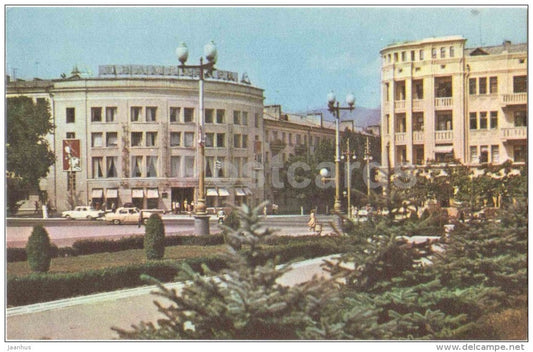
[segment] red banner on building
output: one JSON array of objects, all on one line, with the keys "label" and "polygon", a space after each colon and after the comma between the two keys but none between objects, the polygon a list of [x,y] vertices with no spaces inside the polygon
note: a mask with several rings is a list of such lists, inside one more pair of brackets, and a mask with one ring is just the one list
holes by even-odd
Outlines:
[{"label": "red banner on building", "polygon": [[80,151],[80,139],[68,139],[63,141],[63,171],[81,172]]}]

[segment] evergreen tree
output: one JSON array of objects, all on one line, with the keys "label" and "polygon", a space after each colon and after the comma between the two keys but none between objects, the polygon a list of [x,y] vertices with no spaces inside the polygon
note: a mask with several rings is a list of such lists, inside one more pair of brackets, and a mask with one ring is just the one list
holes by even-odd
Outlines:
[{"label": "evergreen tree", "polygon": [[162,259],[164,255],[165,247],[165,230],[163,222],[161,218],[158,214],[152,214],[148,220],[145,228],[144,245],[144,249],[146,256],[148,260],[153,260]]},{"label": "evergreen tree", "polygon": [[51,245],[49,236],[45,228],[41,225],[35,225],[32,232],[30,236],[26,245],[26,251],[29,265],[32,271],[37,272],[46,272],[49,270],[51,261]]}]

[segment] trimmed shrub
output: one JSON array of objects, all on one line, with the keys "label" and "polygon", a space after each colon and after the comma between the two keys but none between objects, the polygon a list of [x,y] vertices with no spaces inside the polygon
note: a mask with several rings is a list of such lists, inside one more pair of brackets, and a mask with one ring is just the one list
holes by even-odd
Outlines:
[{"label": "trimmed shrub", "polygon": [[45,228],[41,225],[36,225],[33,229],[32,233],[29,238],[26,247],[26,252],[29,264],[32,271],[37,272],[46,272],[49,270],[51,259],[51,245],[49,236]]},{"label": "trimmed shrub", "polygon": [[164,225],[161,218],[158,214],[152,214],[146,223],[144,241],[144,249],[146,256],[148,260],[155,260],[162,259],[164,255],[165,245],[164,239],[165,237],[165,232]]}]

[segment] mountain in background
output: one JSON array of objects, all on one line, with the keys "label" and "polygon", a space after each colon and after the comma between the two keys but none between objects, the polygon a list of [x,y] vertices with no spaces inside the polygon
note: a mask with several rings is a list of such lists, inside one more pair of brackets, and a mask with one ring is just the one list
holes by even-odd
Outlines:
[{"label": "mountain in background", "polygon": [[[354,120],[354,123],[357,128],[365,128],[372,125],[380,125],[381,121],[381,113],[380,108],[371,109],[363,107],[357,107],[352,111],[340,111],[340,120]],[[326,107],[321,109],[316,109],[306,112],[306,114],[322,114],[324,120],[329,121],[334,121],[335,119],[332,113],[330,113]]]}]

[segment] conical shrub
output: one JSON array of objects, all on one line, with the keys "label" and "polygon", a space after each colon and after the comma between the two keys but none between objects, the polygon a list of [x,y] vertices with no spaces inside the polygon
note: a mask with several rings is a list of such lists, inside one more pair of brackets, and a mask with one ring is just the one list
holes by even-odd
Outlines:
[{"label": "conical shrub", "polygon": [[149,219],[145,227],[144,246],[145,253],[148,260],[153,260],[162,259],[164,255],[165,247],[165,231],[163,222],[161,218],[158,214],[152,214]]},{"label": "conical shrub", "polygon": [[51,255],[51,245],[49,236],[45,228],[41,225],[36,225],[33,229],[32,233],[29,238],[26,247],[26,251],[28,262],[32,271],[37,272],[46,272],[50,269]]}]

